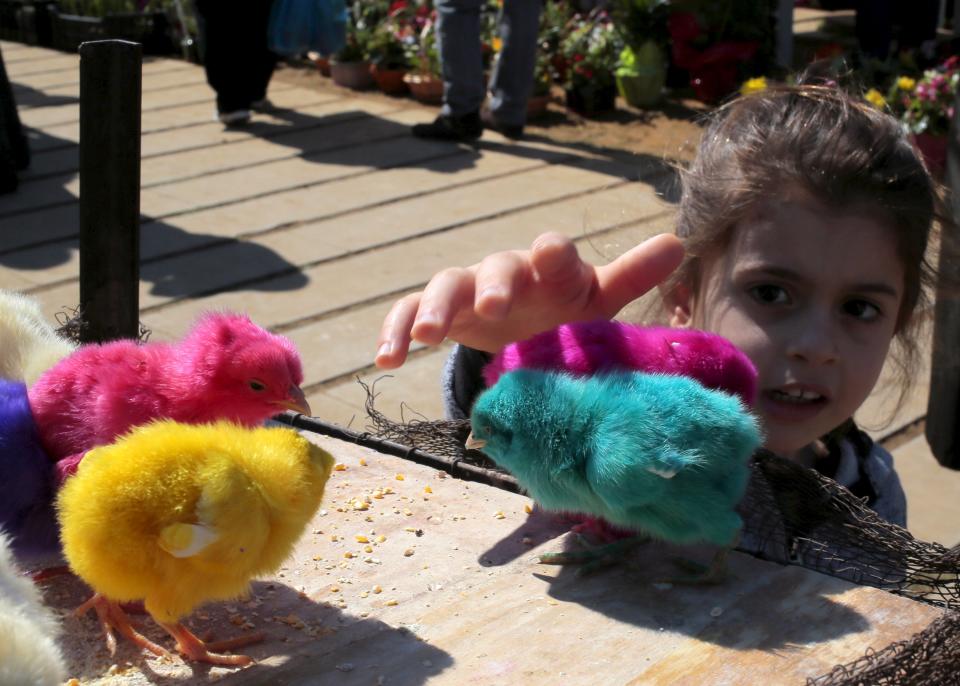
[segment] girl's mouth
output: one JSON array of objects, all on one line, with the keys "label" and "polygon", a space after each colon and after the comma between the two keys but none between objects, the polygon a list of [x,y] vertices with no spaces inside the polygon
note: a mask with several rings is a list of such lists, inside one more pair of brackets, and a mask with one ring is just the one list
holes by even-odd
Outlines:
[{"label": "girl's mouth", "polygon": [[823,395],[813,390],[793,389],[788,389],[784,390],[778,389],[772,389],[767,393],[774,401],[801,405],[805,404],[825,402],[826,398]]},{"label": "girl's mouth", "polygon": [[759,404],[764,414],[773,419],[790,423],[807,420],[821,412],[829,402],[829,398],[822,392],[811,387],[798,385],[764,390],[761,395]]}]

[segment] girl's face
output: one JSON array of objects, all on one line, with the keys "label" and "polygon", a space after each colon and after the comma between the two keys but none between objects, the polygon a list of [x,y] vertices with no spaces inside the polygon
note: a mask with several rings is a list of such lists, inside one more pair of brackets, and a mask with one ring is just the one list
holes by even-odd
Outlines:
[{"label": "girl's face", "polygon": [[728,249],[703,260],[701,292],[686,305],[678,303],[672,323],[679,326],[693,325],[726,337],[750,357],[759,373],[759,393],[754,407],[765,427],[767,449],[788,458],[853,415],[870,393],[880,373],[892,339],[904,289],[904,273],[891,230],[864,213],[837,213],[804,198],[788,198],[770,203],[736,226]]}]

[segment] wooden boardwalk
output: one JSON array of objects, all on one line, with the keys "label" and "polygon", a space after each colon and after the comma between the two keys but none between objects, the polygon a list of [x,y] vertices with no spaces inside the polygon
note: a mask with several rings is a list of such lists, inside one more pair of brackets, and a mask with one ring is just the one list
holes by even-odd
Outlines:
[{"label": "wooden boardwalk", "polygon": [[[142,129],[142,248],[141,319],[158,340],[179,337],[201,310],[235,308],[296,341],[305,360],[305,390],[317,416],[341,424],[362,421],[363,394],[353,377],[377,378],[371,364],[379,323],[394,298],[425,283],[438,268],[456,263],[467,264],[494,250],[523,246],[547,227],[574,236],[597,260],[615,254],[646,235],[670,229],[671,206],[654,195],[671,177],[662,161],[642,158],[632,165],[584,150],[543,141],[512,143],[487,133],[479,148],[415,140],[408,127],[433,115],[410,100],[358,96],[335,87],[304,88],[275,79],[269,95],[278,109],[269,115],[256,115],[252,127],[227,130],[213,119],[213,96],[199,67],[170,59],[149,59],[144,65]],[[17,193],[0,198],[0,287],[24,290],[38,297],[49,315],[78,304],[78,57],[6,42],[2,46],[23,122],[30,130],[33,161]],[[401,400],[426,416],[439,417],[438,378],[445,349],[416,353],[408,365],[378,385],[384,409],[396,417]]]}]

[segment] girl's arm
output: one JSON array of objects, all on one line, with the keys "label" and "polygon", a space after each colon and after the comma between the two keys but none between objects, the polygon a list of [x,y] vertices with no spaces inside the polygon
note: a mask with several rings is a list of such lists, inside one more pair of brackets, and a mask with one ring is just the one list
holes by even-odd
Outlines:
[{"label": "girl's arm", "polygon": [[674,235],[662,234],[648,239],[607,265],[595,267],[583,261],[572,241],[561,234],[547,233],[535,238],[529,250],[497,252],[467,268],[448,268],[433,276],[423,291],[408,295],[394,303],[382,324],[375,361],[378,367],[388,369],[398,367],[404,362],[412,339],[432,346],[448,338],[480,351],[496,352],[507,343],[526,338],[565,322],[614,316],[623,306],[642,295],[664,279],[680,264],[683,254],[682,244]]}]

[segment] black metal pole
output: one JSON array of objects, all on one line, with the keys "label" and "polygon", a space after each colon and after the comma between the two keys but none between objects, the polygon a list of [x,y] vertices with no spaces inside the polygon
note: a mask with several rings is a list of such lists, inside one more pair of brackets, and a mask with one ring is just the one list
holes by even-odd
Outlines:
[{"label": "black metal pole", "polygon": [[84,323],[81,333],[82,342],[99,342],[120,338],[139,338],[139,256],[141,89],[141,44],[119,40],[107,40],[81,43],[80,51],[80,307]]}]

